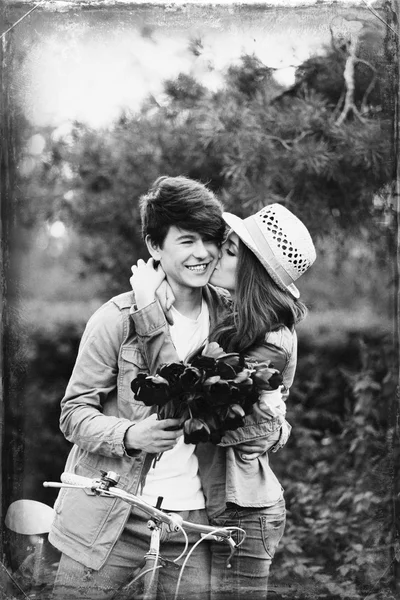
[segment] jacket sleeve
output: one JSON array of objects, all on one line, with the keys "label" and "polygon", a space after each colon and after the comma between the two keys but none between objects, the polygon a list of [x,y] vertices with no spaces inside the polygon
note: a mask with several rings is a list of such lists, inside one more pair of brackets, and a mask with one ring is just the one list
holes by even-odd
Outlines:
[{"label": "jacket sleeve", "polygon": [[[289,331],[286,327],[276,332],[272,332],[266,336],[265,342],[250,352],[249,357],[260,362],[271,361],[274,367],[280,371],[283,377],[282,398],[282,404],[285,402],[289,394],[289,389],[293,381],[297,358],[297,339],[294,331]],[[233,431],[227,431],[219,445],[226,446],[230,446],[245,442],[268,437],[280,427],[283,417],[280,416],[272,418],[264,415],[262,411],[257,410],[245,417],[245,425]],[[282,412],[285,412],[284,406]]]},{"label": "jacket sleeve", "polygon": [[117,394],[118,360],[119,349],[123,341],[123,318],[120,310],[110,302],[100,308],[90,319],[82,337],[76,362],[64,396],[61,402],[60,428],[67,440],[90,452],[113,457],[128,456],[123,443],[126,430],[133,424],[130,420],[107,414],[107,400],[110,394]]}]

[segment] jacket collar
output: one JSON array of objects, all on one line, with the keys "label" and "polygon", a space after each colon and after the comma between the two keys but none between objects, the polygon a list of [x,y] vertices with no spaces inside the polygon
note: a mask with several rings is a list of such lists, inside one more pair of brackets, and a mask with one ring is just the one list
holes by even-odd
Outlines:
[{"label": "jacket collar", "polygon": [[210,317],[210,332],[212,332],[216,325],[224,318],[231,308],[231,301],[228,291],[218,288],[209,284],[203,288],[203,296],[208,305]]}]

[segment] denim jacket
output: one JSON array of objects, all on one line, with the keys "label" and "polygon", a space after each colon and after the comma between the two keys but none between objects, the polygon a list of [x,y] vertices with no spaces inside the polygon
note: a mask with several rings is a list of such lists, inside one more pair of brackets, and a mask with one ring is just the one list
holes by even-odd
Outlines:
[{"label": "denim jacket", "polygon": [[[243,461],[240,452],[235,450],[235,444],[265,437],[274,432],[281,427],[281,421],[277,419],[267,419],[253,415],[245,417],[245,425],[234,431],[227,432],[218,446],[208,443],[199,443],[196,450],[199,462],[199,470],[209,518],[217,517],[224,511],[228,502],[244,507],[264,507],[274,505],[282,496],[282,487],[269,465],[269,458],[267,452],[252,461]],[[143,321],[140,311],[131,310],[132,317],[137,327],[139,344],[148,366],[149,372],[154,373],[161,364],[169,362],[179,362],[163,312],[157,303],[153,303],[144,309],[149,327],[147,331],[141,327],[139,332],[138,322]],[[282,372],[284,386],[283,393],[285,400],[294,377],[297,361],[297,338],[295,330],[283,327],[267,334],[264,343],[247,354],[259,362],[271,360],[276,368]]]},{"label": "denim jacket", "polygon": [[[136,330],[129,311],[135,300],[132,291],[115,297],[99,308],[89,320],[83,335],[75,365],[61,405],[60,427],[66,438],[74,444],[67,459],[65,471],[92,478],[98,478],[101,470],[118,472],[121,477],[118,486],[132,493],[137,493],[143,483],[153,456],[140,450],[127,452],[124,445],[124,439],[127,428],[150,415],[152,409],[135,400],[129,384],[140,371],[147,371],[146,362],[139,347],[138,338],[141,328],[147,332],[153,327],[157,330],[164,323],[148,322],[146,309],[141,312],[141,318],[136,320]],[[97,570],[103,566],[129,518],[130,506],[119,499],[99,497],[85,490],[65,488],[60,490],[55,505],[55,516],[48,540],[58,549],[86,566]],[[212,286],[204,288],[204,296],[209,306],[211,328],[226,312],[226,298]],[[168,361],[172,361],[176,358],[173,352]]]}]

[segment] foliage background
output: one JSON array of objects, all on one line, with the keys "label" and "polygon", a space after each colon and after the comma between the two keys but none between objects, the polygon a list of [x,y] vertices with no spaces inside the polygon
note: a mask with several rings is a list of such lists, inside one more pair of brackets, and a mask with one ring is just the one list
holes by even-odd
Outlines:
[{"label": "foliage background", "polygon": [[[285,88],[275,76],[275,70],[254,54],[245,54],[222,71],[223,85],[214,91],[202,83],[193,70],[163,79],[163,95],[148,94],[137,113],[121,113],[111,126],[100,129],[75,121],[66,129],[31,123],[16,100],[13,105],[16,160],[15,198],[9,228],[5,386],[7,393],[3,508],[17,498],[31,498],[50,504],[56,495],[40,486],[43,480],[58,480],[69,446],[58,430],[59,403],[72,369],[85,321],[106,298],[127,289],[131,263],[144,254],[136,201],[159,174],[184,174],[208,183],[222,197],[227,209],[244,216],[273,200],[283,202],[306,222],[318,246],[318,260],[299,286],[311,314],[299,328],[299,365],[287,410],[294,432],[286,448],[270,459],[286,491],[289,524],[275,558],[271,582],[277,598],[395,599],[399,566],[397,481],[400,459],[395,429],[396,411],[397,342],[394,333],[397,276],[394,259],[397,241],[397,223],[393,199],[396,159],[393,119],[398,86],[394,68],[398,39],[368,11],[354,8],[346,13],[334,7],[344,21],[325,48],[298,66],[294,85]],[[344,69],[354,47],[359,61],[355,66],[353,108],[346,114]],[[15,81],[26,60],[26,47],[16,44],[10,69]],[[201,38],[190,38],[186,50],[193,64],[205,53]],[[380,11],[390,24],[393,14]]]}]

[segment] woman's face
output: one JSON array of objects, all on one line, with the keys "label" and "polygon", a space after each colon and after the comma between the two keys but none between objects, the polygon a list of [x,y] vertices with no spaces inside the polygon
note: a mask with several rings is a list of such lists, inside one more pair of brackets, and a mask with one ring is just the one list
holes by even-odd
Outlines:
[{"label": "woman's face", "polygon": [[236,288],[236,271],[238,259],[239,241],[237,234],[231,231],[221,248],[221,255],[219,260],[211,277],[210,282],[213,285],[227,289],[232,294]]}]

